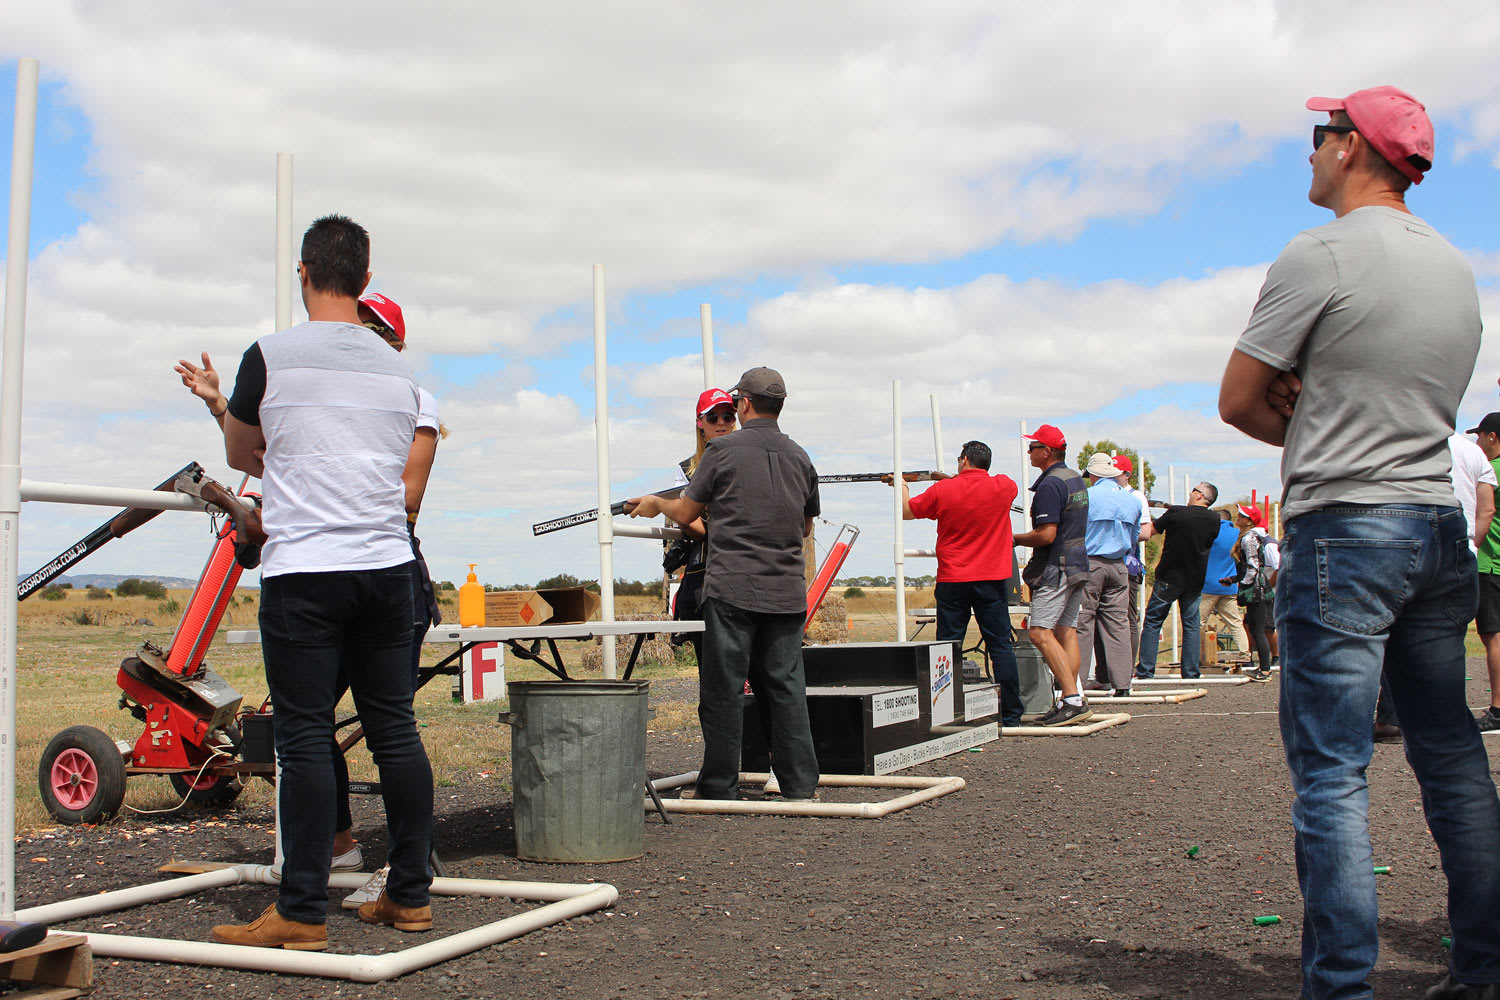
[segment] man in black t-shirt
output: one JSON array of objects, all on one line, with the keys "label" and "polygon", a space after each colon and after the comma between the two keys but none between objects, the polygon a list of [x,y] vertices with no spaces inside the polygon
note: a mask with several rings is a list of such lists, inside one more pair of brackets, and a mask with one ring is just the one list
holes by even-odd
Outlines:
[{"label": "man in black t-shirt", "polygon": [[1217,501],[1218,491],[1212,483],[1203,482],[1192,488],[1187,505],[1170,507],[1142,530],[1142,538],[1147,539],[1158,533],[1165,533],[1165,539],[1143,625],[1136,678],[1154,678],[1161,630],[1174,602],[1179,605],[1183,629],[1182,678],[1192,679],[1200,676],[1200,636],[1199,603],[1211,548],[1219,530],[1220,516],[1209,508]]}]

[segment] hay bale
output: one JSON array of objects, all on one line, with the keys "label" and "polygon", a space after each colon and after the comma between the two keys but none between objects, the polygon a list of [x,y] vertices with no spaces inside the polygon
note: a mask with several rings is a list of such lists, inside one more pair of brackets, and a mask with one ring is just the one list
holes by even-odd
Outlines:
[{"label": "hay bale", "polygon": [[[648,638],[643,642],[636,666],[641,667],[649,663],[671,665],[675,663],[676,653],[670,642],[670,635],[658,634]],[[602,671],[602,636],[585,648],[582,655],[582,665],[585,672]],[[622,671],[636,640],[635,635],[615,636],[616,662]],[[658,616],[651,614],[629,614],[616,616],[617,621],[643,621],[658,620]]]},{"label": "hay bale", "polygon": [[826,644],[849,642],[849,631],[848,624],[849,614],[847,604],[843,597],[833,594],[829,594],[815,615],[806,633],[806,641],[810,644]]}]

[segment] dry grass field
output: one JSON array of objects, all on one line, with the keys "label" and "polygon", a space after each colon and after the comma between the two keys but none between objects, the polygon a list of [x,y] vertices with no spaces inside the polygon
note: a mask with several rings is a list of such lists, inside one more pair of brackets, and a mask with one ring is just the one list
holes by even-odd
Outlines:
[{"label": "dry grass field", "polygon": [[[37,780],[38,761],[51,738],[70,725],[94,726],[118,740],[135,741],[143,725],[118,707],[119,691],[115,679],[121,659],[134,655],[144,639],[168,648],[190,591],[170,590],[166,601],[133,596],[91,601],[84,591],[72,590],[61,601],[45,601],[35,594],[19,606],[18,650],[17,831],[25,832],[56,825],[41,803]],[[470,780],[509,781],[509,731],[496,723],[496,713],[506,707],[503,702],[467,705],[453,701],[447,677],[440,677],[418,692],[417,712],[439,787]],[[206,659],[209,666],[244,697],[244,709],[255,709],[267,696],[259,646],[226,644],[224,631],[256,627],[258,590],[239,590]],[[124,823],[141,811],[172,809],[180,800],[165,777],[143,776],[129,779]],[[664,732],[697,727],[696,705],[684,702],[662,705],[652,726]],[[645,679],[693,673],[690,653],[685,664],[641,662],[635,674]],[[507,680],[531,680],[549,677],[541,668],[509,656],[505,663]],[[648,598],[618,598],[616,612],[660,615],[660,601]],[[376,778],[368,753],[359,748],[348,755],[352,777]],[[569,674],[581,676],[585,643],[561,643]],[[241,800],[270,802],[270,786],[262,780],[248,781]],[[432,665],[453,651],[447,645],[432,645],[423,660]],[[179,610],[162,613],[169,600],[177,602]],[[456,618],[456,607],[445,609],[445,617]],[[341,710],[353,712],[347,699]]]},{"label": "dry grass field", "polygon": [[[20,604],[16,829],[22,832],[55,825],[42,805],[37,784],[37,765],[47,743],[58,731],[73,725],[93,725],[117,739],[135,741],[142,725],[119,708],[115,677],[121,659],[133,655],[144,638],[167,648],[181,614],[164,601],[132,596],[93,601],[75,589],[60,601],[44,601],[35,596]],[[509,783],[509,732],[495,722],[503,702],[464,706],[453,700],[446,678],[439,678],[418,692],[417,710],[439,787],[477,780]],[[226,644],[224,630],[255,627],[258,590],[239,590],[206,661],[243,696],[245,709],[253,709],[267,696],[259,647]],[[846,641],[892,641],[896,635],[894,592],[889,588],[865,588],[864,595],[842,600]],[[139,810],[172,809],[180,803],[166,778],[138,777],[129,781],[124,823]],[[691,739],[697,732],[696,705],[689,700],[662,703],[651,725],[655,735]],[[669,663],[643,659],[636,676],[647,678],[694,676],[695,664],[686,648]],[[653,598],[621,597],[616,601],[618,616],[663,616],[662,604]],[[550,676],[533,664],[506,657],[507,680],[543,679]],[[586,644],[561,644],[569,672],[574,676],[591,676],[584,664]],[[907,615],[933,606],[932,589],[909,589],[906,598]],[[368,754],[357,749],[349,755],[351,773],[357,778],[375,778]],[[245,802],[270,801],[270,785],[255,779],[245,786]],[[449,646],[430,646],[423,661],[432,665],[452,651]],[[832,635],[839,625],[825,613],[820,638]],[[166,599],[186,606],[190,593],[174,589]],[[1478,655],[1483,649],[1471,631],[1469,653]],[[972,625],[966,646],[979,640]],[[445,608],[445,617],[456,617],[456,608]],[[932,638],[930,625],[917,637]]]}]

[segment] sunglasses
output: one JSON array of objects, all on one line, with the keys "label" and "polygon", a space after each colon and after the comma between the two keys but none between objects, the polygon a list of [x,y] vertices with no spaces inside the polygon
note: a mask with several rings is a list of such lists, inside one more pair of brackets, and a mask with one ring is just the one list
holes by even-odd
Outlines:
[{"label": "sunglasses", "polygon": [[1338,135],[1352,133],[1358,130],[1351,126],[1323,125],[1315,125],[1313,129],[1313,147],[1315,151],[1320,148],[1329,135]]},{"label": "sunglasses", "polygon": [[703,415],[701,419],[710,424],[718,424],[727,423],[732,424],[736,418],[734,413],[722,413],[715,411]]},{"label": "sunglasses", "polygon": [[1029,444],[1028,445],[1028,451],[1050,447],[1040,443],[1034,442]]}]

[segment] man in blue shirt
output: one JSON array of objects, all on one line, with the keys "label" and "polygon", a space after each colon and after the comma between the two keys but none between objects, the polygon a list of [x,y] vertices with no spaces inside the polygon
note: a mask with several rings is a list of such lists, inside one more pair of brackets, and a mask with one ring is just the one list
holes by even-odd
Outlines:
[{"label": "man in blue shirt", "polygon": [[1084,471],[1094,484],[1089,488],[1085,548],[1089,561],[1089,573],[1078,621],[1078,643],[1080,651],[1080,678],[1089,677],[1096,627],[1102,640],[1109,681],[1116,695],[1128,695],[1134,666],[1128,617],[1130,578],[1124,561],[1139,537],[1143,506],[1137,496],[1118,482],[1124,476],[1109,455],[1099,451],[1091,457]]},{"label": "man in blue shirt", "polygon": [[1233,637],[1238,652],[1247,653],[1249,649],[1243,622],[1243,613],[1237,601],[1237,586],[1233,583],[1226,585],[1219,581],[1238,576],[1232,549],[1239,536],[1239,531],[1233,524],[1228,510],[1222,510],[1218,512],[1222,519],[1217,535],[1211,547],[1204,585],[1199,605],[1201,622],[1206,624],[1210,615],[1218,615],[1225,630]]}]

